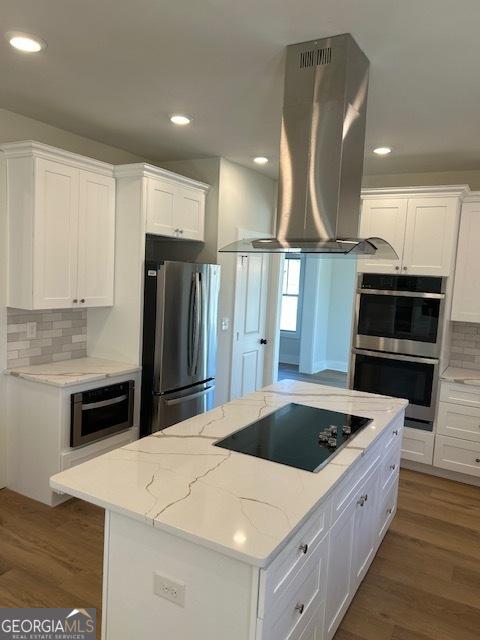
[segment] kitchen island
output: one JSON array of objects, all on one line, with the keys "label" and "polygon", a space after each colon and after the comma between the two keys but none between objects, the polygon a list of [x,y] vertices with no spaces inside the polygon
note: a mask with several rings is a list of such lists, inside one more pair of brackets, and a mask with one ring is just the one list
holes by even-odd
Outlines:
[{"label": "kitchen island", "polygon": [[[154,637],[179,640],[315,640],[332,638],[394,515],[396,506],[401,438],[406,401],[307,383],[286,380],[51,477],[51,487],[106,508],[103,615],[103,637],[108,640]],[[213,446],[217,441],[290,402],[371,418],[372,422],[348,442],[317,474]]]}]

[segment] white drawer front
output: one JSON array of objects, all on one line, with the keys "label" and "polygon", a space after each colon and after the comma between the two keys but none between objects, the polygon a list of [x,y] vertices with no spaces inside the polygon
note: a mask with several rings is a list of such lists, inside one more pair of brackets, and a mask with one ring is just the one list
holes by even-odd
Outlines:
[{"label": "white drawer front", "polygon": [[380,475],[380,485],[382,493],[386,492],[390,486],[393,479],[398,476],[399,470],[401,445],[400,447],[400,440],[391,450],[382,462],[382,465]]},{"label": "white drawer front", "polygon": [[349,471],[347,475],[342,481],[335,491],[333,496],[332,523],[335,523],[358,490],[359,485],[364,480],[366,476],[379,461],[380,457],[389,456],[391,451],[397,448],[400,444],[402,438],[404,414],[394,422],[394,423],[386,428],[379,439],[360,461],[358,466]]},{"label": "white drawer front", "polygon": [[450,383],[449,382],[441,381],[440,401],[445,402],[480,408],[480,386]]},{"label": "white drawer front", "polygon": [[262,640],[291,640],[298,636],[298,629],[303,627],[304,620],[309,618],[325,598],[328,545],[328,534],[315,548],[308,562],[290,583],[288,588],[279,600],[268,610],[262,626],[263,627]]},{"label": "white drawer front", "polygon": [[402,459],[409,460],[431,465],[433,461],[434,435],[430,432],[405,427],[403,434],[401,454]]},{"label": "white drawer front", "polygon": [[441,402],[439,406],[437,429],[438,434],[479,442],[480,442],[480,408],[469,406],[463,406],[451,403]]},{"label": "white drawer front", "polygon": [[395,515],[397,503],[398,487],[398,477],[387,493],[383,498],[379,510],[379,523],[377,537],[377,546],[381,543]]},{"label": "white drawer front", "polygon": [[440,435],[436,435],[435,448],[434,463],[437,467],[473,476],[480,477],[480,443],[472,442]]},{"label": "white drawer front", "polygon": [[329,499],[323,504],[316,511],[292,538],[292,539],[267,568],[261,571],[260,578],[259,617],[263,617],[265,611],[269,610],[287,590],[293,578],[309,562],[315,547],[328,531],[331,523],[331,500]]}]

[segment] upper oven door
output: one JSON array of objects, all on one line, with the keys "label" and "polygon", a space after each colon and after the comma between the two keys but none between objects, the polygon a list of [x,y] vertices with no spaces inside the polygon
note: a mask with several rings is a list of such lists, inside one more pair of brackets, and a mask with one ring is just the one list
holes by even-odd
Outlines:
[{"label": "upper oven door", "polygon": [[386,291],[373,289],[363,290],[357,292],[357,306],[355,347],[430,357],[439,357],[441,346],[441,333],[443,322],[444,294],[438,293],[423,293],[403,291]]},{"label": "upper oven door", "polygon": [[410,403],[406,410],[406,415],[411,418],[426,421],[433,421],[434,417],[437,391],[438,366],[438,360],[434,359],[391,354],[354,349],[352,366],[353,376],[352,388],[356,390],[407,399]]}]

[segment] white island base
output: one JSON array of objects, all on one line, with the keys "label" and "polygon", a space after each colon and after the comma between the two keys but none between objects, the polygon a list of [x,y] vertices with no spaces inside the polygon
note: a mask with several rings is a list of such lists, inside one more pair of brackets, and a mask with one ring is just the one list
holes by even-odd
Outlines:
[{"label": "white island base", "polygon": [[[395,514],[405,401],[298,382],[284,381],[278,384],[136,442],[51,478],[53,487],[106,507],[103,618],[102,637],[106,640],[127,640],[151,637],[172,640],[331,640],[372,560]],[[311,473],[214,447],[213,442],[287,403],[293,402],[374,418],[372,422],[318,473]]]}]

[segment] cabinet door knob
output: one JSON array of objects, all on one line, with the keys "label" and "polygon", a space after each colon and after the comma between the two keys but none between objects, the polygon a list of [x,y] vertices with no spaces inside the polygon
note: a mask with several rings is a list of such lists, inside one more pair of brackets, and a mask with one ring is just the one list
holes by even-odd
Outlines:
[{"label": "cabinet door knob", "polygon": [[396,464],[392,464],[391,466],[390,464],[390,468],[393,472],[396,468]]},{"label": "cabinet door knob", "polygon": [[299,547],[299,551],[304,552],[302,553],[307,554],[308,550],[308,544],[301,544]]},{"label": "cabinet door knob", "polygon": [[297,604],[295,607],[295,611],[299,613],[301,615],[303,614],[305,607],[306,606],[302,603],[297,603]]},{"label": "cabinet door knob", "polygon": [[404,266],[403,269],[405,271],[407,271],[407,266]]},{"label": "cabinet door knob", "polygon": [[395,270],[398,271],[400,270],[400,267],[399,266],[395,266]]},{"label": "cabinet door knob", "polygon": [[83,303],[81,304],[85,303],[85,299],[83,297],[80,301],[80,303]]},{"label": "cabinet door knob", "polygon": [[392,508],[388,508],[387,510],[387,514],[390,515],[392,514],[393,510]]},{"label": "cabinet door knob", "polygon": [[364,494],[366,495],[362,495],[357,502],[358,505],[362,507],[363,507],[365,503],[368,499],[368,494]]},{"label": "cabinet door knob", "polygon": [[76,304],[78,303],[78,299],[73,299],[73,303]]},{"label": "cabinet door knob", "polygon": [[184,233],[184,230],[183,229],[179,229],[179,233],[182,234]]},{"label": "cabinet door knob", "polygon": [[398,430],[394,430],[393,433],[394,436],[398,436],[399,432]]},{"label": "cabinet door knob", "polygon": [[264,338],[261,338],[260,340],[260,344],[265,345],[267,344],[268,340]]},{"label": "cabinet door knob", "polygon": [[480,463],[480,458],[476,458],[475,461],[476,463]]}]

